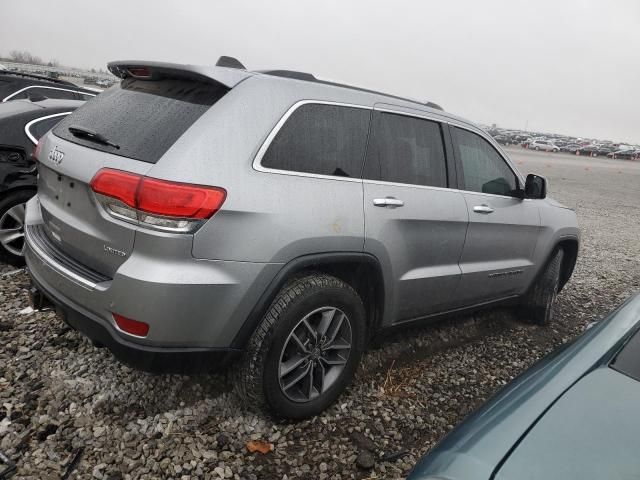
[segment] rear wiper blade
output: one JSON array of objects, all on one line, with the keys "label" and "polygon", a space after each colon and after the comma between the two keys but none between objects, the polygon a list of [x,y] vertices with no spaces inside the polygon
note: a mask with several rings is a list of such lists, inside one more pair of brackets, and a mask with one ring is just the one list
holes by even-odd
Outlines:
[{"label": "rear wiper blade", "polygon": [[85,138],[89,140],[119,149],[120,147],[119,145],[112,142],[105,137],[101,134],[89,129],[83,127],[75,126],[69,126],[68,131],[75,136],[81,138]]}]

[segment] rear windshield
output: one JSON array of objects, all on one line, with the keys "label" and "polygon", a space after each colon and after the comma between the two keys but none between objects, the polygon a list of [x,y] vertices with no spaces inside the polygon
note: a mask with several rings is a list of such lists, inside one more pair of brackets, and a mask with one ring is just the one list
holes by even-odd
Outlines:
[{"label": "rear windshield", "polygon": [[[145,80],[125,79],[88,102],[60,123],[54,130],[54,134],[66,140],[94,149],[151,163],[155,163],[196,120],[228,91],[226,87],[216,84],[179,79]],[[81,127],[98,133],[120,148],[95,142],[71,134],[68,129],[71,126]]]}]

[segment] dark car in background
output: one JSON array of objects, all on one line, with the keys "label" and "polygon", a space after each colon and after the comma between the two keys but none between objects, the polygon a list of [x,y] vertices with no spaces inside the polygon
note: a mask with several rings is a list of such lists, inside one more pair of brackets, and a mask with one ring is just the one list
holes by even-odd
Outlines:
[{"label": "dark car in background", "polygon": [[583,145],[576,149],[575,153],[580,155],[597,156],[600,154],[600,149],[601,148],[596,145]]},{"label": "dark car in background", "polygon": [[570,143],[560,147],[560,151],[563,152],[571,153],[575,154],[577,150],[581,148],[581,145],[574,143]]},{"label": "dark car in background", "polygon": [[77,86],[71,82],[39,75],[8,71],[0,71],[0,102],[24,99],[40,100],[44,98],[74,100],[81,100],[86,101],[96,96],[100,92]]},{"label": "dark car in background", "polygon": [[428,454],[418,463],[408,480],[497,480],[554,479],[571,480],[639,478],[640,460],[637,447],[640,424],[638,409],[640,402],[640,294],[636,294],[608,317],[590,328],[574,341],[549,355],[516,379],[451,432]]},{"label": "dark car in background", "polygon": [[494,138],[499,144],[504,145],[509,145],[515,142],[513,140],[510,136],[506,135],[500,135],[502,134],[494,136]]},{"label": "dark car in background", "polygon": [[622,150],[617,150],[613,152],[607,153],[607,157],[615,159],[636,159],[638,152],[637,150],[631,149],[626,149]]},{"label": "dark car in background", "polygon": [[36,193],[36,163],[32,157],[32,152],[40,137],[67,115],[85,102],[78,100],[45,99],[37,102],[22,100],[0,103],[0,260],[8,261],[14,264],[21,264],[23,260],[24,234],[23,230],[24,214],[24,204]]}]

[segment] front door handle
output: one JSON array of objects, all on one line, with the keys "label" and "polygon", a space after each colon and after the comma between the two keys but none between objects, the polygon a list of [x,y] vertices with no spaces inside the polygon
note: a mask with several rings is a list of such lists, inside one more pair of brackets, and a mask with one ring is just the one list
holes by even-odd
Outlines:
[{"label": "front door handle", "polygon": [[373,200],[374,206],[378,207],[382,207],[395,208],[404,206],[404,201],[400,200],[393,197],[387,197],[385,198],[377,198]]},{"label": "front door handle", "polygon": [[482,204],[482,205],[475,206],[473,207],[473,211],[477,213],[488,214],[492,213],[495,210],[486,204]]}]

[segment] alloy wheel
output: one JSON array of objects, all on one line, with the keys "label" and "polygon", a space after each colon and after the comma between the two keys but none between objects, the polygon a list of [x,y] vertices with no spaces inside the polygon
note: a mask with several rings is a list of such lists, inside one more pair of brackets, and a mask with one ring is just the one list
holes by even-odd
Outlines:
[{"label": "alloy wheel", "polygon": [[0,244],[8,252],[16,256],[24,256],[24,246],[25,248],[24,235],[25,203],[20,203],[12,207],[3,214],[0,218]]},{"label": "alloy wheel", "polygon": [[282,392],[290,400],[301,403],[311,401],[318,397],[335,383],[346,366],[352,346],[352,331],[349,319],[345,313],[336,307],[327,306],[315,310],[300,320],[291,332],[286,340],[280,356],[279,369],[279,381]]}]

